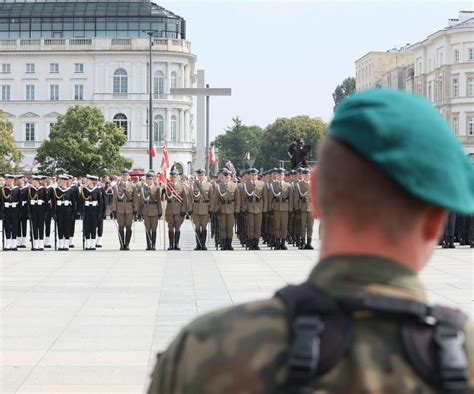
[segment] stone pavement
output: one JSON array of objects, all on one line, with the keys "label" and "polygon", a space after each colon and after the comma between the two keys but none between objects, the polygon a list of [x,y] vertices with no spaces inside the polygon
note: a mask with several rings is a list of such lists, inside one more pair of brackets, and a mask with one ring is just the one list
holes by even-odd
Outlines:
[{"label": "stone pavement", "polygon": [[[0,393],[143,393],[147,386],[150,372],[154,365],[156,353],[167,345],[183,325],[198,315],[215,308],[271,296],[275,290],[287,284],[304,281],[317,258],[317,251],[301,251],[291,248],[287,251],[270,251],[265,246],[261,252],[238,249],[233,252],[216,251],[210,248],[209,252],[192,252],[194,242],[191,225],[186,221],[184,227],[181,252],[145,252],[145,237],[142,223],[136,223],[135,241],[130,252],[118,251],[118,240],[111,220],[105,222],[104,249],[86,253],[79,248],[80,224],[76,230],[76,248],[68,252],[0,252],[1,282],[0,305]],[[474,280],[473,251],[465,247],[453,250],[437,249],[427,268],[422,273],[431,301],[457,306],[474,317],[473,286]],[[160,247],[164,238],[160,235]]]}]

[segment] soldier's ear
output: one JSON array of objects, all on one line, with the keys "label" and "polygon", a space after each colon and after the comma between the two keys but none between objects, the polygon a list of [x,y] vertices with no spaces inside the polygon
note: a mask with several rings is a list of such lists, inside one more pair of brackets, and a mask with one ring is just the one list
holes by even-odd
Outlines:
[{"label": "soldier's ear", "polygon": [[320,219],[320,213],[319,204],[317,196],[317,167],[313,166],[311,170],[310,179],[310,190],[309,188],[311,206],[313,215],[316,219]]}]

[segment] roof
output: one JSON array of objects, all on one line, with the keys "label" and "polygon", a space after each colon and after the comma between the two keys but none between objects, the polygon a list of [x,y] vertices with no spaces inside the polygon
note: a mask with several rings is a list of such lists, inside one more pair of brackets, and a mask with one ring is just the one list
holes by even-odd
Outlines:
[{"label": "roof", "polygon": [[83,17],[143,17],[148,16],[178,19],[182,18],[156,4],[143,0],[139,1],[101,0],[92,2],[80,1],[69,2],[64,0],[56,2],[10,2],[0,3],[0,15],[3,17],[70,17],[78,18]]}]

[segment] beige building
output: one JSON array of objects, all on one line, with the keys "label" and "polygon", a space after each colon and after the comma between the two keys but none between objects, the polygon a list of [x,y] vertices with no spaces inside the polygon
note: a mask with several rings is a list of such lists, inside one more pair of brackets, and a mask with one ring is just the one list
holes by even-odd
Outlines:
[{"label": "beige building", "polygon": [[474,161],[474,11],[460,11],[458,19],[450,19],[447,27],[432,34],[422,41],[415,44],[410,48],[414,56],[414,71],[413,88],[409,90],[427,97],[435,105],[450,124],[454,133],[458,136],[466,151]]},{"label": "beige building", "polygon": [[408,43],[405,47],[398,49],[395,48],[385,52],[375,52],[371,51],[355,61],[356,69],[356,87],[357,91],[365,90],[379,86],[381,86],[381,81],[382,75],[399,67],[404,67],[413,63],[414,58],[412,53],[408,48]]}]

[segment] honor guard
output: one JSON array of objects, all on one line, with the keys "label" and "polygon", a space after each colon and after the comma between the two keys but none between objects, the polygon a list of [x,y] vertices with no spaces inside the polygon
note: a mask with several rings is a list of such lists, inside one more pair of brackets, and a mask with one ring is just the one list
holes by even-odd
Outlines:
[{"label": "honor guard", "polygon": [[[139,206],[138,196],[138,192],[135,184],[130,181],[129,170],[123,170],[121,179],[117,183],[114,188],[114,193],[112,205],[113,214],[117,221],[120,245],[120,250],[129,250],[129,246],[132,234],[132,226],[134,218],[138,211]],[[124,234],[124,227],[126,231]]]},{"label": "honor guard", "polygon": [[1,189],[0,198],[3,208],[3,233],[5,238],[5,242],[2,248],[7,251],[17,251],[17,237],[19,221],[19,215],[21,203],[21,190],[15,184],[15,176],[11,174],[5,174],[5,184]]},{"label": "honor guard", "polygon": [[247,243],[250,250],[260,250],[259,241],[261,234],[263,213],[267,212],[267,194],[265,182],[258,180],[258,170],[254,168],[251,168],[248,173],[247,181],[243,183],[242,187],[243,193],[242,197],[243,209],[246,217],[247,231]]},{"label": "honor guard", "polygon": [[194,250],[207,250],[206,242],[207,234],[207,226],[209,219],[210,206],[212,198],[213,187],[211,183],[206,181],[205,170],[199,168],[196,172],[197,179],[194,183],[190,185],[190,202],[189,213],[193,220],[196,239],[196,246]]},{"label": "honor guard", "polygon": [[96,248],[102,248],[102,239],[104,228],[104,220],[106,216],[106,197],[107,199],[106,193],[104,187],[102,183],[97,185],[101,194],[101,199],[103,203],[101,207],[101,211],[99,215],[97,227],[97,235]]},{"label": "honor guard", "polygon": [[299,249],[315,249],[312,245],[312,237],[314,221],[314,217],[312,213],[311,204],[309,199],[310,181],[309,183],[310,173],[310,168],[301,168],[299,171],[299,180],[295,182],[294,187],[295,190],[294,195],[294,207],[298,219],[297,223],[299,227],[297,230],[297,234],[300,238],[297,242]]},{"label": "honor guard", "polygon": [[79,185],[78,181],[73,182],[74,180],[73,176],[65,174],[68,177],[67,186],[68,187],[75,191],[75,197],[73,201],[72,211],[72,215],[70,223],[71,224],[70,233],[69,244],[69,248],[75,248],[74,240],[76,220],[81,218],[83,210],[82,201],[78,197]]},{"label": "honor guard", "polygon": [[168,250],[180,250],[179,246],[180,234],[180,229],[187,211],[187,198],[185,186],[182,183],[178,182],[178,173],[175,171],[170,171],[170,181],[166,183],[163,193],[163,195],[166,199],[167,203],[165,214],[165,218],[168,225],[169,243]]},{"label": "honor guard", "polygon": [[155,174],[151,172],[146,174],[146,181],[140,184],[140,213],[143,217],[145,228],[147,246],[146,250],[156,250],[157,227],[158,221],[162,216],[162,209],[160,189],[159,185],[155,181]]},{"label": "honor guard", "polygon": [[102,211],[102,195],[96,184],[98,180],[98,176],[87,175],[85,185],[81,186],[79,190],[79,196],[83,203],[84,208],[83,215],[83,234],[85,245],[85,250],[96,250],[96,235],[98,219]]},{"label": "honor guard", "polygon": [[45,231],[44,248],[51,248],[51,230],[52,208],[52,202],[51,204],[52,196],[52,189],[49,176],[43,175],[42,174],[41,185],[47,189],[48,193],[48,202],[46,206],[45,213]]},{"label": "honor guard", "polygon": [[19,222],[17,238],[17,248],[26,248],[27,238],[27,227],[29,211],[28,208],[28,191],[29,185],[26,184],[24,174],[17,174],[15,177],[15,181],[17,186],[21,192],[21,202],[19,210]]},{"label": "honor guard", "polygon": [[240,195],[238,186],[235,182],[231,182],[231,172],[224,170],[222,174],[223,176],[223,183],[217,183],[215,188],[216,192],[214,196],[214,202],[213,207],[214,211],[218,213],[219,227],[219,236],[222,246],[221,245],[222,250],[233,250],[232,244],[234,223],[235,223],[235,214],[240,211]]},{"label": "honor guard", "polygon": [[269,188],[269,193],[270,199],[269,204],[270,208],[273,213],[273,221],[275,240],[275,244],[274,246],[275,250],[288,250],[285,244],[288,228],[288,216],[293,206],[293,190],[291,185],[283,180],[285,175],[285,171],[282,167],[275,171],[275,180],[270,183]]},{"label": "honor guard", "polygon": [[53,216],[55,219],[57,224],[58,238],[58,251],[65,251],[69,250],[70,244],[71,230],[72,226],[70,222],[75,221],[74,208],[77,197],[77,189],[68,185],[70,179],[68,175],[60,175],[58,179],[58,186],[53,188],[52,189],[52,204]]},{"label": "honor guard", "polygon": [[40,251],[44,251],[44,241],[45,219],[46,210],[48,202],[48,190],[40,184],[42,177],[37,175],[33,175],[31,182],[27,190],[27,198],[29,215],[31,222],[30,222],[32,241],[32,250]]}]

